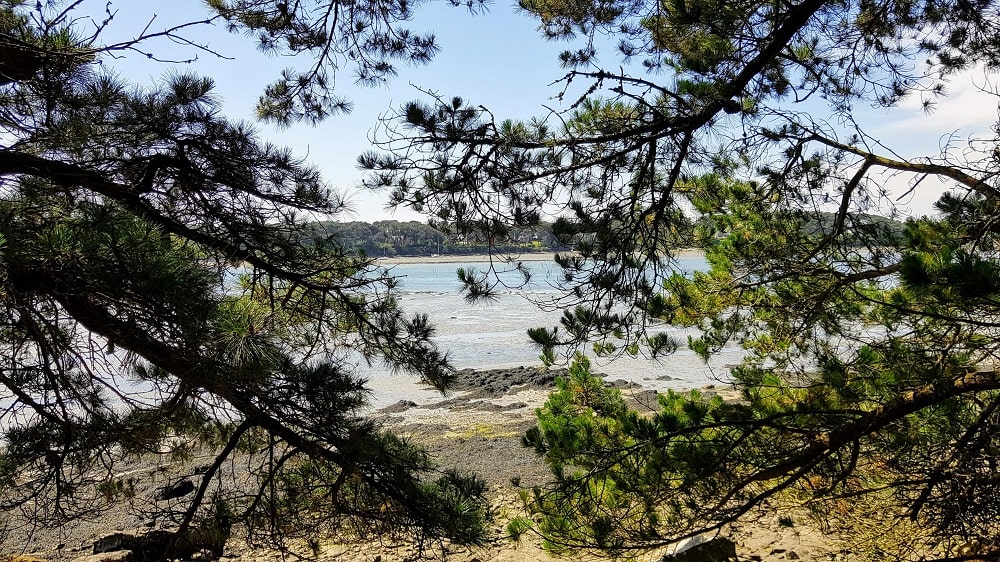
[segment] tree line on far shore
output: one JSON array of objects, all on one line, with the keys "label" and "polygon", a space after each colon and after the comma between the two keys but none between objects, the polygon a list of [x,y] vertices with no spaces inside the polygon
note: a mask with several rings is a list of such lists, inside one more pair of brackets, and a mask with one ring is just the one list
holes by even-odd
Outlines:
[{"label": "tree line on far shore", "polygon": [[410,221],[383,220],[372,222],[354,221],[350,222],[320,221],[307,226],[306,238],[319,243],[335,243],[347,251],[373,257],[447,255],[459,255],[495,252],[510,252],[521,253],[563,251],[570,249],[570,245],[560,240],[553,230],[551,223],[543,223],[538,226],[512,229],[504,236],[491,238],[474,234],[468,235],[450,233],[444,228],[437,228],[432,224]]},{"label": "tree line on far shore", "polygon": [[[514,227],[491,237],[475,231],[467,233],[455,232],[446,225],[413,221],[382,220],[373,222],[355,221],[320,221],[306,225],[304,238],[315,243],[334,243],[346,251],[371,257],[452,255],[503,253],[562,252],[573,250],[580,239],[563,221],[541,222],[535,226]],[[717,235],[706,221],[693,221],[685,224],[674,233],[666,247],[701,247],[706,239]],[[880,239],[888,246],[901,239],[905,224],[897,220],[876,216],[869,216],[857,227],[872,231],[869,235]],[[835,227],[835,213],[823,213],[804,222],[803,230],[814,235],[829,232]]]}]

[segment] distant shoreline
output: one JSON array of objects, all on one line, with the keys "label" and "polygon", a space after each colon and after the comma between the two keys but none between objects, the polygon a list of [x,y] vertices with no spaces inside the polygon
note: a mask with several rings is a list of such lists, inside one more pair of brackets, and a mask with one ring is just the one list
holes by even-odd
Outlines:
[{"label": "distant shoreline", "polygon": [[[377,263],[383,265],[442,263],[458,263],[485,262],[494,261],[498,263],[506,263],[508,258],[515,262],[530,262],[553,261],[557,252],[528,252],[520,254],[462,254],[432,255],[426,256],[403,256],[381,257],[376,259]],[[704,252],[699,249],[679,249],[674,251],[674,257],[690,257],[703,256]],[[565,255],[570,252],[558,252]]]},{"label": "distant shoreline", "polygon": [[[407,264],[485,262],[494,261],[500,263],[505,263],[508,255],[500,254],[492,255],[486,254],[446,254],[444,255],[414,256],[398,256],[377,258],[377,263],[386,265]],[[533,252],[521,254],[512,254],[508,256],[515,261],[553,261],[556,252]]]}]

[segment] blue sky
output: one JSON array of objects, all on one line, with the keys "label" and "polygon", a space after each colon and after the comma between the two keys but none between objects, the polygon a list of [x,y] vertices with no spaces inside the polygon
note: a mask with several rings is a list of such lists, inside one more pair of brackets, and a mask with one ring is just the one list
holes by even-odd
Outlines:
[{"label": "blue sky", "polygon": [[[557,55],[566,45],[544,41],[536,31],[536,23],[525,15],[514,13],[513,4],[491,5],[489,13],[472,16],[467,9],[438,3],[420,6],[412,28],[435,33],[443,49],[428,66],[403,66],[399,76],[386,87],[368,88],[355,86],[349,67],[337,77],[337,92],[355,102],[352,114],[335,116],[315,127],[300,123],[284,130],[258,124],[263,136],[277,144],[289,146],[321,169],[332,186],[348,192],[354,212],[345,219],[374,220],[385,218],[423,220],[422,216],[407,209],[385,210],[385,195],[366,192],[357,187],[362,174],[356,167],[356,157],[370,147],[369,136],[379,117],[392,108],[424,95],[417,88],[435,91],[450,97],[456,95],[490,108],[499,117],[527,117],[546,114],[545,105],[559,107],[553,97],[559,89],[548,85],[566,73],[559,67]],[[137,54],[107,63],[124,77],[142,83],[151,83],[177,67],[213,77],[226,114],[231,118],[251,120],[257,97],[283,68],[296,66],[295,58],[267,56],[255,50],[251,38],[229,35],[222,27],[201,26],[187,35],[208,43],[219,52],[235,60],[225,60],[163,42],[149,47],[158,54],[169,52],[199,56],[195,64],[176,66],[152,62]],[[189,20],[207,13],[198,0],[171,0],[167,2],[120,2],[114,24],[104,39],[136,32],[154,16],[152,29]]]},{"label": "blue sky", "polygon": [[[362,174],[355,165],[357,155],[370,148],[369,138],[379,116],[409,100],[423,97],[417,88],[434,91],[449,97],[457,95],[488,108],[499,118],[526,118],[565,108],[554,97],[561,88],[551,83],[565,74],[556,57],[568,44],[543,40],[536,29],[537,22],[525,14],[515,13],[513,3],[492,4],[488,13],[473,16],[465,9],[438,2],[418,7],[412,29],[435,32],[442,50],[429,65],[402,68],[399,76],[384,88],[360,88],[353,85],[350,68],[337,77],[337,91],[355,102],[352,114],[335,116],[315,127],[298,123],[285,131],[258,124],[263,138],[288,146],[320,168],[332,186],[347,193],[354,210],[344,220],[375,220],[384,218],[422,220],[422,216],[407,209],[385,210],[385,194],[367,192],[357,187]],[[997,99],[978,90],[993,87],[980,70],[953,79],[949,95],[931,115],[924,112],[917,97],[890,111],[860,108],[857,115],[870,133],[904,157],[932,156],[940,152],[944,139],[951,135],[963,145],[971,135],[986,133],[997,119]],[[251,120],[257,96],[282,68],[297,66],[294,58],[268,56],[254,50],[252,39],[227,33],[221,26],[202,26],[191,30],[186,36],[206,43],[232,61],[165,42],[149,46],[154,52],[184,59],[197,54],[198,61],[180,68],[213,77],[229,118]],[[151,20],[151,30],[206,16],[207,12],[199,0],[168,0],[163,2],[120,0],[111,7],[119,11],[103,41],[135,33]],[[108,63],[125,78],[140,83],[151,83],[176,68],[172,65],[154,62],[136,54]],[[927,214],[942,185],[926,181],[899,203],[911,214]],[[104,11],[104,1],[88,0],[77,13],[81,15]],[[885,180],[895,193],[904,193],[909,185],[906,178],[890,177]],[[617,68],[618,62],[609,51],[605,64]]]}]

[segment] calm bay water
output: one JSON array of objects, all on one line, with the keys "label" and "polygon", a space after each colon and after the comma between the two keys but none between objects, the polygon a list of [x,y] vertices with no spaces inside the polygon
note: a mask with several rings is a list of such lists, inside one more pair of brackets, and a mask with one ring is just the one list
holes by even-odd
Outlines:
[{"label": "calm bay water", "polygon": [[[404,309],[411,313],[427,313],[437,330],[435,340],[440,348],[448,352],[454,367],[481,369],[540,365],[539,348],[531,343],[526,333],[528,328],[557,326],[562,310],[542,310],[533,302],[557,296],[559,292],[553,288],[561,270],[550,261],[524,262],[532,274],[532,282],[522,289],[517,286],[524,279],[516,272],[501,273],[499,277],[507,286],[501,286],[497,300],[480,304],[468,304],[459,292],[461,286],[456,275],[457,267],[474,268],[481,272],[489,269],[489,263],[480,260],[461,263],[418,263],[393,265],[392,273],[401,279],[398,296]],[[658,360],[624,357],[612,359],[591,356],[593,370],[605,374],[607,380],[627,380],[655,389],[699,387],[725,377],[725,365],[737,362],[741,355],[738,349],[726,350],[707,365],[692,352],[683,347],[674,354]],[[364,370],[374,394],[372,400],[375,407],[385,406],[402,399],[423,403],[440,399],[440,394],[416,384],[412,376],[391,374],[384,370],[374,368]],[[681,258],[677,266],[683,273],[706,267],[703,258],[694,255]],[[666,327],[666,331],[682,342],[687,340],[688,331]]]}]

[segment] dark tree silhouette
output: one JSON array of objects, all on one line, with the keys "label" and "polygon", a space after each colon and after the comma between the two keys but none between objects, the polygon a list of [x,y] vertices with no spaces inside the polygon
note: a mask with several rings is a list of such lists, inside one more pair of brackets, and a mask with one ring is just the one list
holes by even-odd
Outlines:
[{"label": "dark tree silhouette", "polygon": [[[404,533],[427,539],[481,540],[487,519],[480,480],[437,470],[426,454],[357,414],[367,394],[354,366],[361,360],[379,360],[445,388],[453,371],[432,342],[426,315],[405,316],[388,291],[392,281],[382,269],[333,243],[314,244],[300,236],[307,222],[336,215],[342,204],[314,169],[285,150],[260,141],[252,126],[224,119],[211,80],[181,73],[147,87],[125,83],[95,64],[110,53],[125,49],[142,50],[147,38],[168,36],[182,42],[186,27],[141,35],[130,42],[102,47],[99,33],[81,38],[74,5],[5,3],[0,8],[0,130],[0,378],[3,440],[0,452],[0,509],[25,511],[28,523],[55,525],[129,499],[134,489],[121,473],[122,464],[162,448],[163,439],[177,435],[195,438],[218,455],[162,515],[176,524],[175,545],[220,547],[234,524],[245,524],[256,536],[293,537],[332,533]],[[239,460],[238,482],[226,482],[224,468]]]},{"label": "dark tree silhouette", "polygon": [[[979,545],[977,555],[997,557],[996,486],[1000,270],[997,261],[997,128],[965,143],[940,130],[947,142],[940,153],[905,159],[864,129],[855,107],[892,108],[907,97],[920,97],[926,108],[949,103],[945,84],[996,70],[1000,37],[997,3],[936,0],[921,3],[885,1],[718,2],[714,0],[577,2],[526,0],[519,5],[537,16],[544,36],[582,40],[583,47],[563,53],[566,112],[527,121],[501,120],[473,102],[444,96],[408,103],[386,121],[378,150],[360,157],[371,186],[390,190],[396,202],[426,211],[460,230],[492,232],[557,216],[556,231],[575,242],[576,253],[557,258],[565,271],[565,316],[560,328],[532,330],[532,337],[546,350],[596,339],[600,351],[663,354],[682,344],[646,327],[660,321],[701,330],[687,345],[706,357],[729,345],[743,346],[747,358],[725,378],[739,390],[739,402],[725,403],[688,396],[665,396],[658,411],[641,417],[573,382],[549,403],[528,441],[552,463],[558,485],[527,498],[541,531],[554,548],[606,548],[619,552],[660,546],[746,516],[757,506],[786,500],[822,515],[874,556],[955,555],[959,544]],[[933,217],[909,219],[902,234],[876,214],[900,219],[898,201],[885,184],[888,177],[921,191],[932,177],[950,186]],[[674,274],[672,255],[678,244],[702,246],[712,269],[689,277]],[[601,38],[610,38],[629,67],[597,57]],[[488,297],[489,286],[468,293]]]}]

